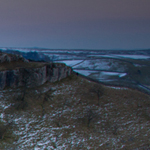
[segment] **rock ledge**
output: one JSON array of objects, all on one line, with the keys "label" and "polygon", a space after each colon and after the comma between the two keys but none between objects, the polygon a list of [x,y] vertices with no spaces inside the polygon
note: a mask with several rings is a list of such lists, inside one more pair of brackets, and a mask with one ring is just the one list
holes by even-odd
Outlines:
[{"label": "rock ledge", "polygon": [[[54,82],[59,81],[64,78],[65,78],[73,73],[72,68],[65,65],[66,64],[50,63],[42,63],[40,66],[39,63],[40,62],[34,63],[34,67],[31,67],[29,61],[18,55],[11,55],[10,57],[10,54],[1,54],[0,57],[0,64],[1,66],[5,65],[3,64],[8,65],[8,63],[12,65],[14,62],[18,62],[18,63],[22,62],[21,64],[25,63],[27,65],[25,65],[26,67],[17,67],[6,69],[0,70],[0,88],[1,90],[7,87],[15,88],[23,86],[27,86],[32,87],[41,85],[48,81],[50,82]],[[28,65],[29,67],[26,66]]]}]

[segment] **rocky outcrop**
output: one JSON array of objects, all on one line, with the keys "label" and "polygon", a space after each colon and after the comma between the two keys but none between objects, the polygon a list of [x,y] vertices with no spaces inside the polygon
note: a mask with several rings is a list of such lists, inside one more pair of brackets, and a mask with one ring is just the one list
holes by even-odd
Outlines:
[{"label": "rocky outcrop", "polygon": [[[65,64],[46,63],[38,67],[23,67],[12,69],[1,70],[0,73],[0,88],[1,90],[7,87],[15,88],[18,87],[25,86],[32,87],[41,85],[48,81],[51,82],[59,81],[64,78],[72,74],[72,68],[65,65]],[[30,63],[29,61],[28,63]],[[10,63],[10,60],[9,61]]]},{"label": "rocky outcrop", "polygon": [[32,87],[41,85],[48,81],[51,82],[59,81],[64,78],[65,78],[70,75],[71,75],[72,71],[72,68],[68,67],[64,65],[58,64],[45,64],[44,66],[36,68],[21,68],[13,70],[6,70],[0,71],[0,89],[4,89],[5,87],[9,87],[14,88],[22,86],[27,86]]},{"label": "rocky outcrop", "polygon": [[20,61],[24,62],[28,62],[28,60],[24,58],[20,55],[15,55],[3,53],[0,53],[0,63],[7,63]]}]

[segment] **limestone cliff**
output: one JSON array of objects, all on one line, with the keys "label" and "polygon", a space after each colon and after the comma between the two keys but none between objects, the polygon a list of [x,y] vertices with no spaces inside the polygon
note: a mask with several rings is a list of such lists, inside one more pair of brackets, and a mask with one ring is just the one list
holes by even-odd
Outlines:
[{"label": "limestone cliff", "polygon": [[5,63],[16,62],[20,61],[24,62],[28,62],[28,60],[24,58],[20,55],[16,55],[8,54],[0,52],[0,63]]},{"label": "limestone cliff", "polygon": [[41,85],[48,81],[53,82],[58,81],[62,79],[67,77],[67,76],[71,75],[72,71],[72,68],[67,66],[64,64],[46,63],[32,62],[32,63],[19,56],[11,55],[11,58],[9,55],[5,54],[5,59],[0,60],[0,89],[4,89],[5,87],[9,87],[14,88],[24,86],[29,86],[31,87]]}]

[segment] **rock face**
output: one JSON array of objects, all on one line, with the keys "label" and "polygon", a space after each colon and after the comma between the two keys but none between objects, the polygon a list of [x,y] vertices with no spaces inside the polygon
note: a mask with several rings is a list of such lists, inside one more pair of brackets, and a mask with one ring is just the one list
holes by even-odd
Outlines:
[{"label": "rock face", "polygon": [[11,55],[13,54],[0,53],[0,63],[8,63],[16,61],[17,63],[17,61],[28,62],[28,60],[24,58],[20,55]]},{"label": "rock face", "polygon": [[41,85],[48,81],[53,82],[58,81],[72,74],[72,68],[67,66],[63,64],[59,64],[51,63],[49,64],[44,64],[44,65],[40,67],[28,68],[19,68],[12,70],[4,70],[0,71],[0,89],[4,89],[6,87],[17,88],[15,87],[27,86],[32,87]]}]

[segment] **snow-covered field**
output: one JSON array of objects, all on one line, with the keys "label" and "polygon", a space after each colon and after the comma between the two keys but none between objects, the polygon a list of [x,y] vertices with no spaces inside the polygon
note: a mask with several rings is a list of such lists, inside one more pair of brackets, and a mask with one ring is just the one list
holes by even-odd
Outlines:
[{"label": "snow-covered field", "polygon": [[99,58],[103,57],[104,58],[124,58],[137,59],[150,59],[150,56],[142,55],[126,55],[124,54],[120,55],[116,54],[112,54],[110,55],[89,55],[90,57]]},{"label": "snow-covered field", "polygon": [[98,74],[96,73],[100,73],[98,71],[94,71],[86,70],[74,70],[74,71],[79,73],[85,76],[88,76],[92,74],[93,73]]},{"label": "snow-covered field", "polygon": [[110,55],[113,57],[120,57],[124,58],[137,59],[150,59],[150,56],[142,55]]},{"label": "snow-covered field", "polygon": [[72,67],[82,62],[84,60],[66,60],[62,61],[54,61],[60,63],[64,63],[68,66],[71,66]]},{"label": "snow-covered field", "polygon": [[120,78],[123,77],[127,75],[127,73],[123,73],[113,72],[105,72],[103,70],[100,74],[100,78],[99,76],[100,79],[104,79],[114,76],[116,76]]}]

